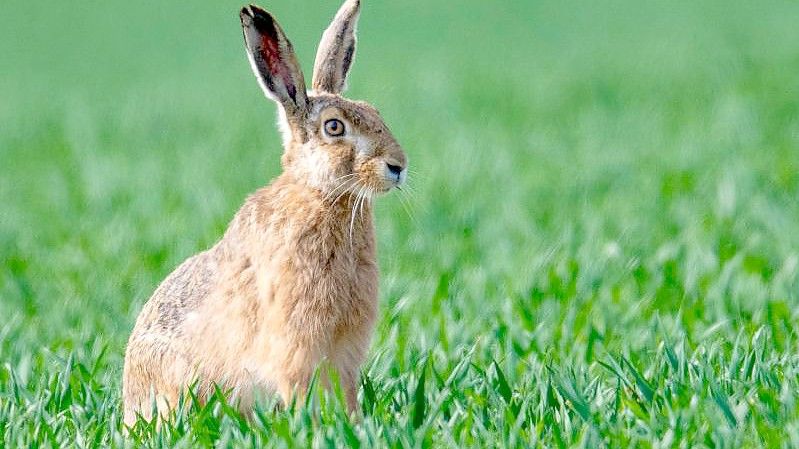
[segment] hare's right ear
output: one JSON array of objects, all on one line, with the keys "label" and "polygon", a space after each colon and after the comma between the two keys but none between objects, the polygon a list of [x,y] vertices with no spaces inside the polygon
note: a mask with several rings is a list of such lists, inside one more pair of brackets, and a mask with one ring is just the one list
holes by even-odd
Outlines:
[{"label": "hare's right ear", "polygon": [[303,75],[291,44],[272,15],[266,11],[254,5],[242,8],[240,15],[248,57],[254,72],[265,94],[280,104],[284,108],[288,121],[298,123],[307,114],[308,106],[308,100]]},{"label": "hare's right ear", "polygon": [[346,78],[354,58],[356,42],[356,29],[360,11],[360,0],[345,0],[331,23],[324,32],[317,51],[313,73],[312,86],[315,91],[336,94],[342,93],[346,87]]}]

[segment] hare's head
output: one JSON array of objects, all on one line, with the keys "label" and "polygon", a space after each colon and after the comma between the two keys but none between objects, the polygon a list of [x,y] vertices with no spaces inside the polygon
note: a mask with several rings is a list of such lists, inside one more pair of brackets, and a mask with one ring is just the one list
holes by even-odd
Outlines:
[{"label": "hare's head", "polygon": [[251,65],[265,94],[279,104],[280,127],[283,133],[285,152],[283,156],[283,169],[297,180],[319,189],[328,198],[335,198],[346,192],[370,195],[389,191],[405,182],[407,158],[375,108],[366,103],[347,99],[341,96],[346,84],[346,77],[354,57],[356,39],[355,32],[360,6],[360,0],[346,0],[322,37],[316,56],[311,91],[306,91],[304,78],[291,44],[271,14],[253,5],[243,8],[240,13],[246,46]]}]

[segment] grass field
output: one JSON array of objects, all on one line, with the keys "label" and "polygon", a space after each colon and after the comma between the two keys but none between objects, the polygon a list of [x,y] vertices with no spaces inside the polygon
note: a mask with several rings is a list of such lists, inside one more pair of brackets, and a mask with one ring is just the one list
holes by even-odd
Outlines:
[{"label": "grass field", "polygon": [[[266,403],[246,422],[219,398],[159,428],[140,424],[129,438],[122,434],[120,387],[124,346],[138,311],[161,279],[186,257],[214,243],[246,195],[278,174],[280,152],[273,104],[263,98],[245,60],[235,1],[137,2],[91,1],[4,4],[0,25],[0,446],[11,447],[616,447],[799,447],[799,18],[799,3],[776,1],[635,2],[631,0],[571,1],[363,1],[358,54],[350,80],[349,97],[369,100],[379,108],[411,159],[413,195],[383,197],[376,210],[382,278],[380,322],[363,375],[363,419],[348,420],[337,397],[315,391],[308,407],[276,412]],[[337,0],[275,0],[263,5],[277,14],[309,72],[317,40],[338,5]]]}]

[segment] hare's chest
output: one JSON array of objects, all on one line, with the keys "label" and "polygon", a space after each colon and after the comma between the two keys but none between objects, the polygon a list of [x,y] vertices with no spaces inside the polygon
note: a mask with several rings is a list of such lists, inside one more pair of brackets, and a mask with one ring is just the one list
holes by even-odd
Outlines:
[{"label": "hare's chest", "polygon": [[358,326],[363,322],[371,320],[375,312],[377,299],[378,272],[374,258],[351,252],[349,248],[328,248],[321,245],[312,251],[308,251],[301,254],[295,253],[282,259],[270,272],[270,284],[271,299],[278,307],[289,329],[305,331],[321,336],[330,336],[349,326]]}]

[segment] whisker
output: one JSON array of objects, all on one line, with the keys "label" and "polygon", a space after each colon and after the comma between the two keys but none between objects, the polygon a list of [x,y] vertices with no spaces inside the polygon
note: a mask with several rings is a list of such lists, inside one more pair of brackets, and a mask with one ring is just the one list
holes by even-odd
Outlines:
[{"label": "whisker", "polygon": [[361,190],[358,203],[356,205],[356,214],[360,214],[360,218],[362,221],[362,215],[361,213],[363,204],[366,199],[366,195],[367,187],[363,186]]},{"label": "whisker", "polygon": [[354,174],[349,174],[338,177],[332,180],[331,183],[334,183],[338,181],[342,181],[342,183],[356,175],[353,173]]},{"label": "whisker", "polygon": [[335,178],[330,182],[334,182],[351,178],[358,175],[357,174],[353,173],[352,173]]},{"label": "whisker", "polygon": [[[350,188],[348,187],[341,192],[332,203],[333,204],[334,204],[344,195],[349,192],[350,192]],[[352,183],[353,187],[356,183],[357,185],[357,181],[355,181]]]},{"label": "whisker", "polygon": [[340,194],[333,200],[331,204],[335,204],[340,198],[350,190],[350,188],[357,184],[357,180],[351,179],[345,181],[340,185],[333,190],[330,194],[326,196],[326,200],[333,196],[335,192],[339,190],[339,188],[344,187]]},{"label": "whisker", "polygon": [[416,218],[412,210],[411,203],[409,195],[407,191],[403,189],[398,189],[400,193],[399,198],[400,201],[404,210],[413,223],[417,223]]},{"label": "whisker", "polygon": [[351,216],[349,232],[349,236],[351,248],[352,250],[353,244],[353,238],[352,238],[357,205],[362,196],[364,187],[362,186],[360,187],[351,211]]},{"label": "whisker", "polygon": [[354,200],[351,196],[350,199],[351,204],[352,202],[352,207],[350,213],[351,213],[351,217],[348,236],[349,236],[350,247],[351,251],[353,249],[352,230],[354,218],[354,206],[357,201],[357,193],[355,198]]},{"label": "whisker", "polygon": [[359,215],[361,220],[363,221],[363,209],[364,203],[368,204],[371,199],[371,190],[367,186],[365,190],[364,200],[361,202],[360,207]]},{"label": "whisker", "polygon": [[396,187],[398,191],[402,192],[402,194],[408,194],[410,190],[410,188],[408,184],[406,183],[403,185],[399,185]]},{"label": "whisker", "polygon": [[417,193],[416,189],[415,188],[411,183],[406,181],[406,183],[402,186],[402,190],[403,190],[408,194],[412,195],[416,195]]},{"label": "whisker", "polygon": [[364,186],[364,192],[362,196],[361,200],[358,206],[359,210],[360,211],[358,211],[361,222],[363,221],[363,208],[364,204],[368,201],[369,189],[367,186]]},{"label": "whisker", "polygon": [[[357,180],[349,179],[347,179],[343,181],[338,185],[335,188],[325,195],[324,200],[326,201],[333,197],[340,188],[345,187],[345,191],[346,191],[350,184],[354,182],[357,182]],[[345,176],[341,178],[348,177],[350,176],[350,175],[345,175]],[[355,175],[353,174],[352,174],[353,177]]]},{"label": "whisker", "polygon": [[338,181],[342,181],[342,184],[350,180],[355,176],[357,175],[353,173],[351,174],[343,175],[343,176],[336,178],[331,181],[331,183],[334,183]]},{"label": "whisker", "polygon": [[343,179],[355,176],[358,175],[355,173],[351,173],[338,177],[333,180],[333,182]]}]

